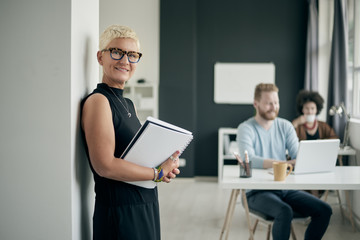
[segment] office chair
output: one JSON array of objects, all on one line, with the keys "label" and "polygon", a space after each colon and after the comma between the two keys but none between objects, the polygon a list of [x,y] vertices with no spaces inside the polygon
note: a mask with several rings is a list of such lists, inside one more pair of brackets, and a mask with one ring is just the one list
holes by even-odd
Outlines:
[{"label": "office chair", "polygon": [[[244,190],[242,192],[241,200],[247,216],[247,220],[249,231],[250,232],[251,232],[249,239],[252,240],[256,230],[258,223],[261,223],[267,226],[267,235],[266,239],[269,240],[271,235],[272,226],[274,218],[273,218],[262,213],[261,213],[249,208],[247,204],[247,199],[245,202],[244,199],[246,199],[246,194]],[[293,222],[295,221],[299,221],[305,223],[309,220],[309,217],[304,217],[299,214],[295,213],[294,212]],[[297,240],[296,235],[294,229],[293,224],[291,224],[291,235],[293,240]],[[252,226],[251,223],[250,216],[256,220]]]}]

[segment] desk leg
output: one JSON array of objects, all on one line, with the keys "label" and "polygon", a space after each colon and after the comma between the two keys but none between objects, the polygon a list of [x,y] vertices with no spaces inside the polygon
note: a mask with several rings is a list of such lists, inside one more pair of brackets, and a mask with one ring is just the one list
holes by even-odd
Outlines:
[{"label": "desk leg", "polygon": [[342,155],[338,155],[338,159],[340,167],[341,166],[343,166]]},{"label": "desk leg", "polygon": [[223,236],[225,232],[225,240],[227,240],[231,224],[231,222],[233,215],[236,203],[236,201],[240,191],[239,189],[233,189],[231,193],[231,194],[227,210],[223,227],[221,232],[220,239],[220,240],[223,239]]},{"label": "desk leg", "polygon": [[340,210],[342,218],[343,221],[344,219],[344,214],[342,205],[341,201],[340,194],[339,190],[336,190],[336,192],[338,199]]},{"label": "desk leg", "polygon": [[[348,210],[346,215],[344,214],[343,207],[341,203],[340,195],[338,189],[337,191],[338,199],[339,201],[341,214],[343,219],[345,215],[349,220],[351,223],[353,229],[356,233],[355,223],[354,225],[354,219],[352,213],[352,209],[350,201],[349,192],[349,190],[344,190],[345,194],[345,197],[347,209]],[[341,166],[343,166],[342,155],[340,155],[338,157],[340,167]],[[357,166],[357,161],[356,156],[355,154],[355,160]]]},{"label": "desk leg", "polygon": [[339,190],[336,190],[337,195],[339,204],[340,210],[342,217],[343,221],[344,221],[344,217],[348,218],[351,224],[354,231],[355,233],[356,231],[356,226],[355,228],[354,218],[352,214],[352,210],[349,193],[349,190],[344,190],[345,194],[345,198],[346,202],[347,212],[344,212],[344,209],[341,201],[340,194]]},{"label": "desk leg", "polygon": [[329,193],[329,190],[326,190],[324,194],[324,196],[323,201],[326,202],[327,202],[327,198]]},{"label": "desk leg", "polygon": [[[354,231],[355,233],[356,231],[355,225],[354,223],[354,219],[352,213],[352,209],[350,201],[349,192],[349,190],[345,190],[345,196],[347,204],[348,213],[347,217],[348,217],[351,223],[352,227]],[[341,207],[342,209],[342,206]]]},{"label": "desk leg", "polygon": [[[250,237],[249,239],[252,240],[254,239],[254,235],[253,235],[254,233],[252,228],[251,223],[250,215],[248,205],[246,194],[246,192],[243,188],[242,193],[242,201],[245,209],[246,215]],[[256,227],[255,225],[254,228]]]},{"label": "desk leg", "polygon": [[356,153],[354,156],[355,158],[355,166],[358,166]]}]

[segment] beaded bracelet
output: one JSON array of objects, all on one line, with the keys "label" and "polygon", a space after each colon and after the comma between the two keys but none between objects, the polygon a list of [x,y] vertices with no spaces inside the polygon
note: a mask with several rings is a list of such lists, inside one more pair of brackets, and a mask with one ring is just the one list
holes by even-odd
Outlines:
[{"label": "beaded bracelet", "polygon": [[157,169],[158,175],[156,179],[155,178],[154,182],[162,182],[162,181],[164,177],[163,169],[162,169],[160,165]]},{"label": "beaded bracelet", "polygon": [[158,169],[154,168],[153,167],[154,172],[154,176],[153,181],[157,181],[156,180],[158,176]]}]

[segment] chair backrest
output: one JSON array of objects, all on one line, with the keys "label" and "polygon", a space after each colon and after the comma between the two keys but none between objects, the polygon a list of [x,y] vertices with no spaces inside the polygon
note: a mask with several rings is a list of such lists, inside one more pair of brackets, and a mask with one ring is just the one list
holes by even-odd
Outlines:
[{"label": "chair backrest", "polygon": [[349,122],[349,134],[350,146],[359,151],[360,151],[360,119],[351,118]]}]

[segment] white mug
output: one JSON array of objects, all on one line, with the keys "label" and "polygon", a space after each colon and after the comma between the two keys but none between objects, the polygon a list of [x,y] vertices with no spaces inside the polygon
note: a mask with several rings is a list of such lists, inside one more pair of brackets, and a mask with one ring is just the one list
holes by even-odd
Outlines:
[{"label": "white mug", "polygon": [[306,115],[306,121],[310,123],[314,122],[316,118],[316,115]]}]

